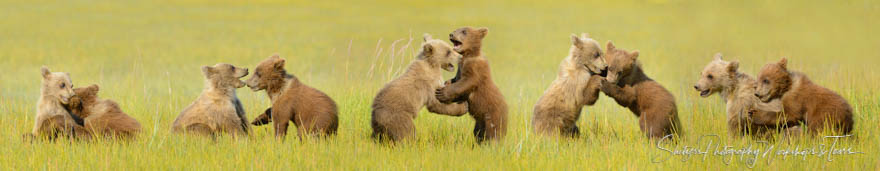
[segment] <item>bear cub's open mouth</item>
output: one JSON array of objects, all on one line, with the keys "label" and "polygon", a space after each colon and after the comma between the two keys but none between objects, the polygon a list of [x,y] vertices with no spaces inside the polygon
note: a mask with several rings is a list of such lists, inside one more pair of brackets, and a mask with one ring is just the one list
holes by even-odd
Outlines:
[{"label": "bear cub's open mouth", "polygon": [[[607,71],[607,67],[606,69],[602,69],[601,68],[600,73],[596,73],[591,70],[592,69],[587,69],[587,71],[588,71],[590,75],[597,75],[603,77],[607,77],[608,69]],[[584,67],[589,67],[586,65],[584,65]]]},{"label": "bear cub's open mouth", "polygon": [[454,49],[459,50],[461,48],[462,44],[461,42],[457,40],[453,37],[450,37],[450,42],[454,45]]},{"label": "bear cub's open mouth", "polygon": [[602,77],[607,77],[608,71],[607,69],[603,69],[605,70],[601,70],[601,71],[598,75]]},{"label": "bear cub's open mouth", "polygon": [[444,69],[451,72],[455,70],[455,66],[453,64],[449,63],[445,64],[444,63],[443,69]]},{"label": "bear cub's open mouth", "polygon": [[709,90],[704,90],[700,92],[700,96],[705,97],[706,97],[712,92]]}]

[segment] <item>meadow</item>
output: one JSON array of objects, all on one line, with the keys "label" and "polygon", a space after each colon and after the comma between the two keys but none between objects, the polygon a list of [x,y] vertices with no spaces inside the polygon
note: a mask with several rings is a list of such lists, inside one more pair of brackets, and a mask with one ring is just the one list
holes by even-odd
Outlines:
[{"label": "meadow", "polygon": [[[371,170],[504,170],[655,170],[738,170],[750,168],[765,170],[805,170],[809,169],[880,170],[880,116],[880,76],[878,72],[880,39],[880,1],[689,1],[667,0],[595,2],[567,1],[310,1],[128,1],[83,0],[65,1],[23,1],[1,0],[0,7],[0,66],[4,72],[0,78],[0,162],[0,168],[15,170],[211,170],[286,170],[290,169]],[[844,155],[776,155],[780,149],[828,148],[834,141],[828,138],[803,138],[787,141],[769,141],[764,146],[773,146],[771,154],[754,158],[749,155],[712,155],[672,156],[640,133],[635,115],[603,95],[595,106],[586,107],[578,123],[583,136],[569,141],[538,137],[530,130],[533,105],[556,76],[559,62],[568,54],[571,34],[586,32],[599,42],[613,41],[618,48],[641,51],[639,59],[648,75],[674,93],[685,135],[682,142],[665,148],[697,147],[702,150],[708,145],[747,147],[760,141],[727,137],[725,105],[717,95],[703,99],[692,87],[715,52],[723,52],[728,60],[739,60],[740,70],[754,76],[763,65],[788,56],[790,68],[806,73],[812,80],[841,94],[853,106],[856,125],[852,136],[835,144],[836,148],[847,148],[860,153]],[[483,50],[490,63],[494,79],[510,105],[508,137],[496,144],[474,145],[471,116],[451,117],[422,111],[416,119],[418,141],[390,146],[370,141],[370,105],[376,92],[414,60],[424,32],[444,39],[450,31],[463,26],[482,26],[490,28]],[[171,123],[181,110],[195,100],[205,85],[200,66],[228,63],[250,68],[275,52],[287,59],[286,70],[307,84],[327,93],[340,107],[339,135],[327,140],[299,140],[289,135],[284,143],[275,140],[271,126],[255,127],[251,138],[241,139],[223,138],[216,140],[170,134]],[[135,142],[24,142],[21,137],[33,127],[40,85],[39,66],[70,73],[76,86],[101,85],[100,97],[117,101],[123,110],[141,122],[145,128]],[[270,105],[266,94],[245,88],[237,91],[251,120]]]}]

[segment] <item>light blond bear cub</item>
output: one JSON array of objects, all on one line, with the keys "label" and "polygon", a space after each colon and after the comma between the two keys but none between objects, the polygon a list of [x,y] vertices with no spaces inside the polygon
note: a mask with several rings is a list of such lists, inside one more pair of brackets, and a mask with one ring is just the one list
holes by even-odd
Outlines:
[{"label": "light blond bear cub", "polygon": [[40,91],[41,95],[37,105],[37,110],[35,118],[35,123],[31,134],[25,135],[25,138],[34,137],[52,139],[62,136],[66,137],[87,136],[88,132],[79,124],[76,122],[64,105],[69,103],[71,98],[75,95],[73,89],[73,85],[69,74],[61,72],[52,72],[44,65],[41,69],[42,78]]},{"label": "light blond bear cub", "polygon": [[766,138],[773,131],[779,129],[788,129],[789,135],[796,134],[799,130],[795,123],[773,124],[759,124],[752,122],[749,116],[750,113],[762,116],[776,116],[781,110],[781,103],[778,101],[770,103],[762,103],[754,95],[756,88],[756,81],[752,76],[738,71],[738,61],[723,61],[721,52],[713,55],[713,60],[704,68],[698,81],[694,86],[695,90],[700,92],[700,96],[705,98],[717,93],[726,104],[726,108],[729,132],[730,137],[737,137],[749,135],[756,138]]},{"label": "light blond bear cub", "polygon": [[537,134],[544,135],[562,135],[570,137],[575,137],[579,135],[579,129],[576,124],[584,105],[593,105],[597,100],[599,96],[599,84],[607,70],[607,65],[602,57],[603,53],[598,42],[590,38],[584,33],[580,38],[575,35],[571,36],[572,44],[569,55],[561,62],[559,71],[556,78],[540,98],[534,108],[534,114],[532,120],[533,129]]},{"label": "light blond bear cub", "polygon": [[213,137],[222,133],[230,134],[233,136],[244,136],[248,135],[250,129],[242,106],[236,94],[236,89],[245,86],[245,83],[239,79],[249,74],[247,68],[239,68],[229,64],[221,64],[223,63],[212,66],[206,66],[202,67],[202,71],[206,79],[205,84],[205,88],[196,101],[183,110],[174,122],[172,128],[174,133],[187,133],[210,136]]},{"label": "light blond bear cub", "polygon": [[443,86],[442,70],[454,71],[454,64],[460,60],[461,55],[453,50],[451,46],[440,40],[432,39],[430,35],[425,34],[421,52],[402,75],[388,83],[377,94],[372,105],[372,116],[371,125],[373,129],[372,138],[379,140],[389,140],[393,142],[404,140],[413,139],[416,132],[413,122],[419,112],[423,107],[427,107],[428,111],[439,114],[455,116],[460,116],[467,113],[467,103],[457,103],[445,104],[438,101],[434,95],[435,90]]}]

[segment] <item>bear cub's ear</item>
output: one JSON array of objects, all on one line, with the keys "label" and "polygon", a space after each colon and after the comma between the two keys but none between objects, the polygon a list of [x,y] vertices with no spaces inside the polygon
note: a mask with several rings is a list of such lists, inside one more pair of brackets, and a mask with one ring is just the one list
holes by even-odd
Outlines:
[{"label": "bear cub's ear", "polygon": [[488,33],[489,29],[488,31],[488,28],[484,27],[482,27],[477,30],[480,33],[481,37],[485,37]]},{"label": "bear cub's ear", "polygon": [[718,61],[722,60],[722,55],[723,57],[722,53],[719,52],[717,53],[713,56],[714,60]]},{"label": "bear cub's ear", "polygon": [[606,51],[610,52],[612,50],[616,48],[612,41],[609,40],[606,44]]},{"label": "bear cub's ear", "polygon": [[[727,66],[727,68],[726,66],[728,72],[731,73],[736,73],[738,69],[738,61],[731,61]],[[735,76],[735,74],[730,74],[733,76]]]},{"label": "bear cub's ear", "polygon": [[428,43],[424,43],[423,45],[423,49],[422,50],[424,55],[429,55],[433,53],[433,47],[432,45]]},{"label": "bear cub's ear", "polygon": [[577,35],[573,34],[571,36],[572,45],[579,46],[583,43],[581,41],[580,39]]},{"label": "bear cub's ear", "polygon": [[49,67],[43,66],[41,68],[41,74],[43,78],[48,78],[48,77],[51,73],[49,69],[47,68]]},{"label": "bear cub's ear", "polygon": [[284,67],[286,60],[279,57],[275,61],[273,65],[275,69],[279,70],[283,70],[284,68]]},{"label": "bear cub's ear", "polygon": [[88,89],[92,91],[96,92],[100,90],[100,88],[97,84],[93,84],[89,86],[88,85]]},{"label": "bear cub's ear", "polygon": [[431,35],[427,33],[426,33],[424,34],[423,35],[423,41],[426,42],[433,39]]},{"label": "bear cub's ear", "polygon": [[778,65],[784,69],[788,70],[787,69],[787,58],[783,57],[778,63]]},{"label": "bear cub's ear", "polygon": [[210,76],[214,74],[214,70],[213,67],[209,66],[205,66],[201,67],[201,69],[204,75],[206,76]]},{"label": "bear cub's ear", "polygon": [[635,50],[631,52],[630,53],[630,57],[634,60],[636,60],[639,56],[639,52],[640,54],[639,50]]}]

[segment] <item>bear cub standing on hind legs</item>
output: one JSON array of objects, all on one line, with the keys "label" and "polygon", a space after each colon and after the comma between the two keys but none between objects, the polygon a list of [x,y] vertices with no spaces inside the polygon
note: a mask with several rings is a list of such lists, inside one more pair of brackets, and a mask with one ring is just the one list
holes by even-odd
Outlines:
[{"label": "bear cub standing on hind legs", "polygon": [[30,134],[25,134],[23,138],[27,139],[40,138],[53,139],[60,136],[69,137],[89,137],[88,132],[81,126],[64,106],[69,103],[71,98],[75,95],[72,82],[69,74],[61,72],[51,72],[45,65],[41,69],[42,78],[40,91],[41,95],[37,104],[37,109],[34,127]]},{"label": "bear cub standing on hind legs", "polygon": [[662,138],[668,135],[681,133],[680,124],[677,114],[677,109],[673,95],[661,85],[647,76],[643,71],[637,59],[639,52],[637,51],[628,52],[623,49],[618,49],[609,41],[607,44],[605,59],[608,65],[608,73],[606,79],[599,84],[603,93],[612,98],[620,105],[626,107],[638,117],[640,129],[650,138],[655,139]]},{"label": "bear cub standing on hind legs", "polygon": [[92,85],[84,88],[75,88],[74,91],[76,94],[70,101],[67,107],[72,112],[70,113],[84,119],[84,127],[92,134],[96,134],[106,136],[110,138],[131,139],[136,137],[136,134],[141,130],[141,125],[133,118],[123,112],[116,102],[104,99],[98,99],[97,94],[100,88],[96,85]]},{"label": "bear cub standing on hind legs", "polygon": [[286,136],[289,123],[292,121],[297,128],[298,136],[301,139],[307,135],[329,136],[335,134],[338,126],[337,106],[331,98],[322,92],[314,88],[308,86],[299,81],[295,76],[288,74],[284,68],[285,60],[281,58],[277,53],[258,64],[253,76],[247,80],[247,86],[254,91],[265,90],[269,97],[272,104],[271,108],[266,110],[265,114],[258,116],[255,120],[254,125],[260,125],[268,123],[269,121],[274,122],[275,136],[282,139]]},{"label": "bear cub standing on hind legs", "polygon": [[540,98],[534,108],[534,114],[532,120],[533,130],[540,135],[562,135],[570,137],[575,137],[579,135],[579,130],[576,124],[584,105],[593,105],[597,100],[599,96],[599,83],[603,78],[607,71],[607,66],[602,56],[602,51],[598,42],[590,38],[584,33],[580,38],[575,35],[571,35],[572,45],[570,49],[570,55],[561,62],[559,71],[556,78]]},{"label": "bear cub standing on hind legs", "polygon": [[439,102],[448,103],[467,101],[468,105],[468,110],[476,122],[473,133],[478,143],[488,140],[501,140],[506,133],[508,108],[503,96],[492,80],[487,59],[481,55],[482,40],[488,33],[488,28],[479,28],[466,27],[455,30],[450,34],[450,40],[454,46],[454,50],[464,56],[458,66],[458,71],[455,77],[449,81],[450,84],[437,90],[435,94]]},{"label": "bear cub standing on hind legs", "polygon": [[457,53],[446,43],[440,40],[432,39],[429,34],[425,34],[421,52],[402,75],[388,83],[379,92],[373,100],[371,125],[373,129],[372,138],[382,140],[386,139],[393,142],[413,138],[416,132],[413,122],[421,108],[426,107],[430,112],[453,116],[460,116],[467,113],[467,103],[455,103],[447,104],[441,103],[434,97],[434,91],[442,86],[443,79],[442,70],[451,71],[455,70],[454,65],[462,56]]},{"label": "bear cub standing on hind legs", "polygon": [[[783,115],[761,116],[761,113],[751,116],[755,123],[766,124],[788,123],[802,121],[806,122],[807,131],[812,135],[816,135],[823,131],[829,130],[833,133],[844,135],[848,134],[852,131],[853,127],[852,109],[845,99],[831,90],[813,83],[805,74],[788,70],[786,58],[782,58],[779,62],[765,65],[761,70],[758,77],[759,81],[755,95],[764,103],[779,99],[782,99]],[[762,115],[769,115],[765,113]]]},{"label": "bear cub standing on hind legs", "polygon": [[244,87],[245,83],[239,79],[249,74],[247,68],[239,68],[229,64],[220,63],[213,66],[203,66],[202,71],[206,79],[205,84],[205,89],[196,101],[183,110],[179,116],[175,119],[172,129],[174,133],[192,133],[214,137],[219,133],[228,133],[234,136],[248,136],[250,128],[245,117],[245,112],[236,94],[235,89]]},{"label": "bear cub standing on hind legs", "polygon": [[750,113],[754,113],[754,115],[776,117],[781,109],[776,105],[761,103],[758,98],[754,96],[756,87],[756,83],[755,79],[747,74],[738,71],[738,61],[723,61],[721,53],[716,53],[713,58],[714,58],[704,69],[701,73],[701,77],[694,86],[695,90],[699,92],[701,97],[708,97],[718,92],[722,100],[726,105],[729,132],[731,137],[737,137],[745,135],[750,135],[757,138],[766,138],[771,135],[770,133],[778,128],[786,131],[787,135],[796,135],[800,128],[796,126],[797,122],[791,123],[775,124],[755,124],[749,117]]}]

